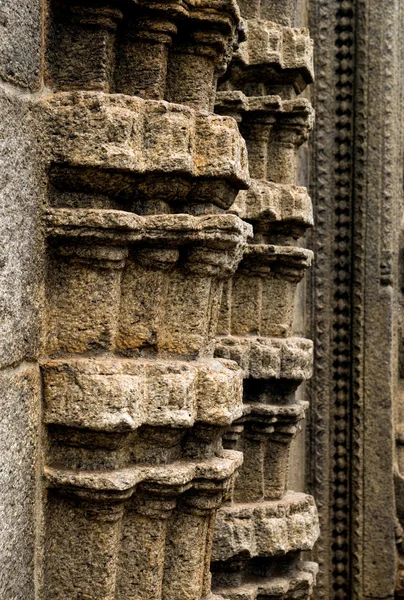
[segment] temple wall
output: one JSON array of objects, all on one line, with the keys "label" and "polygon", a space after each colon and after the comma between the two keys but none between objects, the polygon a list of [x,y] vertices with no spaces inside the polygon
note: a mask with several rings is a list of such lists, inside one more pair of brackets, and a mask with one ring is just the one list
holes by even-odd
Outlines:
[{"label": "temple wall", "polygon": [[41,411],[40,378],[38,363],[43,313],[43,268],[42,209],[45,198],[44,175],[41,158],[40,126],[33,113],[34,102],[42,87],[42,12],[41,1],[27,0],[16,5],[12,2],[3,2],[0,11],[0,214],[0,435],[0,598],[12,600],[34,600],[37,596],[40,566],[42,497],[41,499]]}]

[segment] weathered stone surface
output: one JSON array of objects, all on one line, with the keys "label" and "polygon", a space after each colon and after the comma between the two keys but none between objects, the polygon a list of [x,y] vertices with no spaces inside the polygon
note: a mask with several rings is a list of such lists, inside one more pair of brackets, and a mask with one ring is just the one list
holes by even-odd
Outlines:
[{"label": "weathered stone surface", "polygon": [[52,0],[48,31],[48,73],[52,87],[62,90],[80,89],[110,92],[115,91],[207,109],[213,106],[215,86],[218,75],[224,71],[239,40],[244,40],[244,32],[241,26],[239,9],[235,0],[226,0],[219,3],[211,0],[182,2],[177,0],[160,2],[136,0],[130,3],[94,2],[84,6],[72,0]]},{"label": "weathered stone surface", "polygon": [[[187,215],[162,215],[142,217],[121,211],[86,209],[54,209],[48,215],[48,226],[51,239],[58,241],[57,253],[48,278],[49,292],[48,296],[49,314],[48,351],[52,353],[64,351],[84,352],[93,348],[118,349],[129,354],[146,349],[152,352],[165,352],[185,356],[212,356],[214,345],[213,335],[216,327],[223,280],[230,277],[241,258],[251,227],[233,215],[216,215],[196,217]],[[129,248],[129,255],[115,253],[117,245]],[[87,247],[88,242],[101,244],[100,249]],[[88,312],[89,298],[92,298],[92,310]],[[112,246],[112,253],[105,247],[106,243]],[[76,248],[67,244],[83,244]]]},{"label": "weathered stone surface", "polygon": [[290,570],[286,576],[282,571],[282,567],[276,572],[265,578],[254,577],[255,581],[249,583],[248,579],[239,586],[235,587],[218,587],[217,590],[221,593],[223,598],[227,600],[294,600],[298,598],[302,600],[307,600],[311,597],[315,583],[316,575],[318,571],[318,564],[310,562],[300,562],[295,568]]},{"label": "weathered stone surface", "polygon": [[306,269],[310,266],[312,258],[312,251],[290,246],[275,246],[268,244],[250,244],[247,248],[238,270],[224,291],[218,328],[218,335],[225,335],[271,337],[275,336],[286,337],[291,336],[296,290],[297,284],[302,278]]},{"label": "weathered stone surface", "polygon": [[[219,510],[215,536],[212,567],[214,591],[229,599],[245,600],[285,598],[309,598],[314,582],[314,572],[302,574],[297,567],[300,551],[312,547],[318,535],[318,521],[313,499],[306,497],[313,510],[305,528],[299,514],[297,521],[301,536],[289,545],[286,521],[289,517],[263,516],[260,512],[288,502],[291,492],[286,493],[292,440],[298,432],[308,404],[294,396],[298,385],[311,375],[311,342],[291,337],[296,330],[293,323],[298,307],[297,287],[312,260],[312,252],[296,247],[295,242],[313,222],[311,203],[306,190],[296,186],[299,164],[298,151],[313,127],[313,109],[307,99],[295,97],[312,81],[312,44],[306,30],[290,29],[296,9],[296,1],[241,2],[240,9],[247,20],[247,39],[235,54],[227,74],[223,77],[216,101],[216,111],[234,117],[246,142],[252,186],[248,191],[240,193],[230,210],[253,224],[254,235],[235,274],[224,289],[217,334],[216,355],[235,359],[244,371],[244,413],[224,436],[223,446],[243,451],[244,461],[229,495],[229,504]],[[283,552],[285,556],[281,564],[277,556]]]},{"label": "weathered stone surface", "polygon": [[297,239],[302,236],[306,229],[313,226],[313,217],[312,204],[306,188],[299,186],[280,184],[262,180],[253,179],[249,190],[240,192],[229,210],[230,213],[235,214],[253,224],[255,234],[263,233],[267,235],[283,235]]},{"label": "weathered stone surface", "polygon": [[202,360],[192,362],[168,360],[88,359],[67,359],[48,361],[41,365],[44,381],[45,423],[103,431],[119,431],[134,430],[143,425],[183,428],[191,427],[197,422],[220,426],[228,425],[242,415],[242,383],[241,372],[232,361]]},{"label": "weathered stone surface", "polygon": [[[12,250],[11,297],[5,296],[13,327],[6,330],[5,366],[28,358],[37,360],[28,377],[29,366],[16,371],[19,405],[12,394],[10,404],[18,418],[23,401],[30,405],[24,432],[34,472],[20,515],[44,504],[34,516],[21,526],[28,543],[17,559],[24,575],[17,581],[9,569],[6,594],[17,593],[16,600],[135,600],[224,600],[237,583],[246,598],[308,598],[315,571],[300,563],[300,551],[311,548],[317,533],[316,513],[311,497],[286,492],[291,441],[298,431],[308,404],[294,396],[296,388],[311,372],[311,344],[292,337],[296,288],[313,256],[294,242],[313,221],[307,191],[296,186],[297,152],[312,128],[313,114],[309,101],[296,97],[311,79],[311,43],[305,30],[290,29],[295,2],[252,2],[245,30],[237,0],[90,0],[49,0],[44,9],[45,34],[40,36],[45,85],[32,101],[20,100],[7,113],[6,133],[17,140],[13,169],[7,156],[5,174],[12,201],[6,200],[6,241]],[[24,69],[38,59],[36,44],[23,62],[15,51],[8,77],[23,86],[35,88],[36,72],[24,80]],[[211,590],[210,562],[216,512],[225,503],[219,522],[229,531],[218,546],[224,557],[214,561],[215,594]],[[218,350],[236,361],[213,357],[222,290],[225,284]],[[14,439],[5,453],[18,473],[17,453],[28,463]],[[212,114],[218,78],[224,75],[217,109],[227,115]],[[39,460],[45,492],[42,499],[36,478]],[[40,265],[39,255],[45,257],[46,277]],[[18,273],[29,272],[27,286]],[[230,61],[229,77],[223,74]]]},{"label": "weathered stone surface", "polygon": [[255,18],[246,20],[246,41],[241,44],[239,50],[235,55],[226,75],[234,89],[242,89],[248,85],[250,88],[264,82],[264,89],[280,89],[284,85],[283,93],[289,94],[288,87],[293,87],[299,94],[309,84],[313,82],[313,44],[307,29],[290,28],[268,20]]},{"label": "weathered stone surface", "polygon": [[281,500],[271,501],[222,507],[217,516],[212,558],[213,562],[218,561],[226,561],[239,556],[244,558],[277,556],[298,550],[308,550],[312,548],[319,534],[317,511],[313,500],[310,496],[290,492]]},{"label": "weathered stone surface", "polygon": [[209,202],[223,208],[230,206],[239,190],[248,187],[249,180],[245,144],[238,131],[236,123],[231,119],[199,112],[187,107],[133,97],[86,92],[54,94],[41,102],[49,124],[50,161],[55,167],[54,180],[58,187],[89,192],[100,192],[127,202],[141,200],[146,212],[148,200],[158,201],[180,208],[179,212],[187,211],[186,204]]},{"label": "weathered stone surface", "polygon": [[36,587],[37,561],[40,552],[38,535],[41,516],[40,499],[40,410],[39,401],[40,379],[38,367],[27,364],[14,369],[6,369],[0,372],[0,508],[1,520],[0,543],[0,596],[6,600],[34,600]]},{"label": "weathered stone surface", "polygon": [[[36,90],[40,87],[42,63],[42,19],[43,5],[40,0],[22,0],[17,3],[12,0],[4,0],[0,7],[0,26],[1,30],[0,41],[0,78],[6,81],[31,90]],[[8,120],[5,116],[5,124]]]},{"label": "weathered stone surface", "polygon": [[0,368],[28,359],[36,357],[38,352],[41,318],[41,284],[43,277],[43,246],[41,238],[41,220],[40,209],[44,195],[44,184],[38,140],[38,125],[32,113],[32,102],[0,91],[0,111],[1,115],[0,132],[1,165],[0,172],[0,235],[2,242],[0,253]]},{"label": "weathered stone surface", "polygon": [[239,505],[247,502],[254,503],[264,500],[282,499],[286,493],[289,473],[289,466],[290,446],[295,436],[301,429],[301,422],[304,418],[309,403],[302,401],[291,400],[290,391],[274,393],[270,380],[261,381],[261,386],[252,385],[250,381],[246,380],[244,394],[244,415],[234,423],[230,431],[224,435],[223,442],[224,447],[243,452],[243,464],[235,481],[230,498]]},{"label": "weathered stone surface", "polygon": [[244,337],[238,336],[219,336],[216,342],[215,356],[236,361],[242,369],[244,378],[263,379],[289,379],[299,381],[310,378],[312,373],[313,351],[313,343],[309,340],[298,338],[257,338],[253,336]]}]

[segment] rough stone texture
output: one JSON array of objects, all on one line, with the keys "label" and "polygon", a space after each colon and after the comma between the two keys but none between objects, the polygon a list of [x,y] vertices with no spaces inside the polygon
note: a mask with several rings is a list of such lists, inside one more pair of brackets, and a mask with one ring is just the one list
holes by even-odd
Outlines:
[{"label": "rough stone texture", "polygon": [[37,357],[41,322],[40,302],[42,273],[41,207],[44,191],[38,132],[39,126],[32,111],[33,105],[31,101],[20,97],[13,93],[0,90],[0,147],[1,151],[0,166],[0,235],[3,243],[0,252],[0,368],[16,364],[25,359],[32,359]]},{"label": "rough stone texture", "polygon": [[[299,95],[312,80],[312,46],[307,30],[293,28],[294,1],[238,3],[234,0],[89,0],[49,0],[42,6],[24,4],[0,12],[0,25],[8,30],[0,45],[0,75],[3,56],[8,65],[2,140],[5,260],[0,262],[4,279],[4,345],[0,347],[0,367],[16,367],[0,371],[4,403],[3,424],[12,435],[4,450],[6,536],[0,535],[0,557],[6,561],[5,600],[145,600],[308,599],[315,581],[316,566],[302,561],[300,552],[311,549],[318,534],[317,512],[312,497],[287,491],[290,448],[309,406],[295,391],[311,374],[312,342],[294,335],[299,283],[314,257],[296,242],[314,221],[307,189],[297,186],[298,152],[313,127],[313,111],[308,100]],[[10,82],[39,92],[16,91]],[[210,566],[214,538],[213,587]]]},{"label": "rough stone texture", "polygon": [[399,253],[398,235],[402,220],[402,5],[398,2],[387,2],[351,0],[341,3],[325,0],[311,3],[311,31],[315,41],[317,86],[314,95],[317,123],[312,139],[312,189],[317,225],[313,233],[314,262],[312,292],[312,329],[315,348],[314,373],[309,395],[312,411],[308,437],[310,464],[307,481],[319,507],[321,535],[314,554],[320,565],[316,598],[390,599],[394,597],[395,579],[395,549],[397,529],[393,483],[394,447],[393,412],[397,403],[397,296],[403,281],[398,273]]},{"label": "rough stone texture", "polygon": [[[214,537],[212,561],[213,590],[228,600],[245,600],[285,598],[309,598],[315,579],[316,568],[306,570],[299,553],[312,549],[319,533],[317,512],[312,497],[287,492],[292,441],[300,430],[308,405],[294,394],[300,383],[312,374],[312,345],[308,340],[293,337],[298,285],[312,261],[312,252],[296,246],[296,241],[313,223],[311,202],[306,189],[296,186],[299,160],[298,151],[313,127],[313,110],[307,98],[296,97],[312,79],[312,44],[307,31],[290,28],[292,14],[296,8],[295,3],[241,2],[241,12],[248,19],[246,25],[247,39],[235,54],[216,96],[216,112],[234,117],[246,142],[252,188],[240,194],[229,210],[253,224],[254,237],[246,249],[236,272],[224,289],[217,333],[216,356],[233,359],[242,367],[244,379],[244,415],[236,420],[223,439],[224,447],[243,451],[243,464],[230,490],[227,502],[218,512]],[[264,19],[277,19],[282,14],[281,24]]]},{"label": "rough stone texture", "polygon": [[250,18],[246,21],[247,39],[241,45],[225,76],[228,80],[227,87],[244,91],[246,86],[254,91],[254,95],[259,96],[258,90],[265,90],[265,93],[279,93],[288,98],[294,89],[298,94],[303,91],[305,87],[313,81],[313,43],[309,36],[307,29],[291,28],[270,20]]},{"label": "rough stone texture", "polygon": [[43,3],[39,0],[21,0],[17,3],[12,0],[3,0],[0,7],[0,79],[34,91],[40,88],[42,72],[42,19]]},{"label": "rough stone texture", "polygon": [[37,557],[36,548],[39,542],[37,535],[37,526],[41,518],[40,497],[38,493],[40,477],[40,398],[39,393],[40,379],[39,370],[36,365],[24,364],[14,369],[7,369],[0,371],[0,409],[1,413],[0,428],[0,505],[1,522],[0,543],[0,596],[6,600],[34,600],[36,591]]},{"label": "rough stone texture", "polygon": [[[208,202],[223,208],[229,208],[240,188],[247,188],[249,181],[245,145],[232,119],[199,112],[187,107],[133,97],[86,92],[64,93],[44,98],[42,104],[49,120],[50,151],[48,160],[55,165],[53,176],[58,189],[101,193],[125,202],[138,202],[141,210],[151,212],[157,203],[178,206],[177,212],[188,212],[188,206],[195,203]],[[150,209],[147,205],[147,201],[153,201]]]},{"label": "rough stone texture", "polygon": [[291,569],[286,576],[282,570],[282,566],[265,578],[256,575],[251,582],[246,582],[240,586],[223,590],[229,600],[293,600],[303,597],[311,597],[318,568],[316,563],[308,562],[304,562]]},{"label": "rough stone texture", "polygon": [[16,3],[6,0],[0,4],[0,311],[0,584],[0,597],[5,600],[37,600],[40,582],[42,498],[40,396],[40,373],[36,362],[40,349],[41,325],[43,314],[43,248],[41,215],[46,183],[42,161],[41,128],[34,111],[35,99],[29,92],[40,88],[42,39],[41,22],[42,3],[36,0],[23,1]]},{"label": "rough stone texture", "polygon": [[[45,517],[44,578],[43,600],[159,600],[201,600],[211,597],[209,568],[215,513],[228,493],[242,460],[241,452],[221,448],[224,429],[242,415],[242,372],[235,362],[212,358],[223,285],[235,271],[252,233],[252,226],[233,214],[223,214],[241,189],[248,189],[249,177],[245,144],[233,119],[210,114],[217,76],[222,72],[240,38],[240,16],[235,0],[194,2],[169,1],[160,3],[145,1],[112,6],[100,1],[84,7],[72,2],[51,2],[47,38],[48,83],[57,90],[38,100],[38,111],[44,124],[49,182],[49,206],[44,215],[47,255],[45,347],[41,362],[46,450],[44,473],[48,490]],[[151,71],[144,69],[150,59]]]},{"label": "rough stone texture", "polygon": [[225,507],[220,510],[216,523],[216,532],[214,548],[212,556],[213,561],[225,561],[232,557],[236,559],[240,556],[243,560],[260,557],[284,555],[297,550],[311,550],[319,534],[318,525],[318,517],[313,498],[306,495],[288,492],[280,501],[272,501],[244,504],[239,503],[229,507]]}]

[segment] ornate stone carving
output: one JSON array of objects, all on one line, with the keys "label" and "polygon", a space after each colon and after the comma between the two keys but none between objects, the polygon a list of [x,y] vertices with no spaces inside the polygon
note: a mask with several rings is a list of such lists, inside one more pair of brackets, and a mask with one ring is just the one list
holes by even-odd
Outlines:
[{"label": "ornate stone carving", "polygon": [[319,509],[321,536],[313,554],[320,567],[315,597],[327,599],[394,598],[396,526],[393,485],[393,407],[397,364],[395,335],[397,315],[396,309],[398,230],[402,216],[402,160],[401,156],[402,106],[401,74],[402,54],[402,9],[395,3],[364,2],[360,0],[338,1],[311,2],[311,30],[317,50],[315,54],[316,85],[314,92],[316,124],[312,138],[312,192],[317,224],[311,236],[315,257],[312,272],[312,332],[315,350],[313,379],[309,386],[310,414],[308,454],[310,458],[309,484]]},{"label": "ornate stone carving", "polygon": [[47,315],[45,354],[41,361],[47,442],[44,472],[48,490],[45,518],[45,598],[63,600],[95,600],[130,599],[199,600],[210,598],[210,557],[214,518],[242,460],[241,452],[222,449],[222,432],[242,415],[242,370],[232,361],[212,358],[222,289],[239,264],[253,228],[235,215],[222,213],[232,204],[239,190],[249,188],[246,146],[233,119],[208,113],[216,82],[240,37],[240,16],[235,1],[106,3],[98,0],[83,6],[73,2],[53,2],[48,40],[48,63],[51,82],[58,90],[38,102],[47,138],[49,204],[45,216],[48,264],[46,285]]},{"label": "ornate stone carving", "polygon": [[246,600],[284,598],[309,598],[315,581],[316,565],[300,562],[300,551],[312,549],[319,533],[316,509],[312,497],[287,491],[290,445],[298,431],[308,403],[297,400],[294,393],[301,382],[312,375],[312,345],[310,341],[293,337],[293,317],[296,289],[312,259],[312,252],[296,246],[296,241],[313,223],[311,202],[306,189],[296,186],[298,149],[306,140],[313,125],[313,111],[307,99],[295,97],[312,78],[312,45],[307,33],[259,18],[265,2],[255,13],[250,2],[241,4],[247,18],[247,39],[235,54],[216,98],[216,112],[234,117],[247,144],[251,185],[249,190],[241,192],[228,211],[249,221],[254,227],[254,237],[246,249],[236,272],[224,289],[217,333],[216,356],[235,360],[244,371],[243,412],[223,438],[225,448],[243,451],[244,461],[232,486],[226,503],[219,511],[216,524],[212,560],[213,590],[229,600]]}]

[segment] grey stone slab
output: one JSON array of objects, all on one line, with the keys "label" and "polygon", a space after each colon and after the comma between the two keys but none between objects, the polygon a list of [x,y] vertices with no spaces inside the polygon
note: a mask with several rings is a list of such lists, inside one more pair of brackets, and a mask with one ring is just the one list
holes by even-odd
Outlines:
[{"label": "grey stone slab", "polygon": [[25,365],[15,369],[0,372],[0,519],[0,599],[5,600],[32,600],[35,596],[35,531],[39,516],[36,504],[38,475],[39,407],[38,391],[39,387],[39,373],[37,367],[30,365]]},{"label": "grey stone slab", "polygon": [[1,241],[0,252],[0,369],[36,355],[39,337],[40,317],[40,295],[42,275],[41,207],[44,181],[41,166],[40,152],[37,137],[37,119],[30,101],[22,99],[0,92],[0,237]]},{"label": "grey stone slab", "polygon": [[25,88],[38,89],[40,84],[42,53],[42,0],[1,0],[0,5],[0,78]]}]

